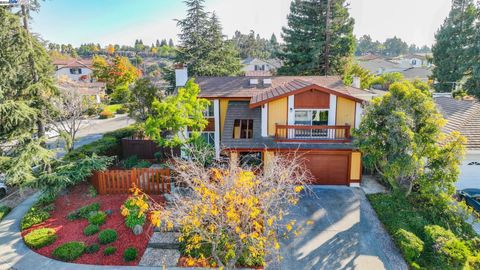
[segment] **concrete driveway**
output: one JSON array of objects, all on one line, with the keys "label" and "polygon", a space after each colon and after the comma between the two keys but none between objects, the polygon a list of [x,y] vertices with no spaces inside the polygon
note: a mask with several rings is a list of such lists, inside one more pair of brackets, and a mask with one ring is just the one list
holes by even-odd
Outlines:
[{"label": "concrete driveway", "polygon": [[[281,251],[283,259],[279,265],[272,265],[269,269],[299,270],[308,269],[363,269],[367,270],[384,269],[409,269],[390,237],[381,224],[362,190],[357,188],[339,187],[312,187],[310,191],[306,191],[298,205],[292,208],[288,219],[296,219],[298,226],[304,227],[302,235],[296,236],[292,235],[289,239],[282,240],[282,246]],[[308,220],[313,221],[312,225],[307,225]]]}]

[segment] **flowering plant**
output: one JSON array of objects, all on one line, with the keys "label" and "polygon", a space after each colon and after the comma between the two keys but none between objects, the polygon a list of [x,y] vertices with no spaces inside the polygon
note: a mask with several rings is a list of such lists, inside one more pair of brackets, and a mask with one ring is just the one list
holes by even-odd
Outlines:
[{"label": "flowering plant", "polygon": [[134,194],[128,198],[121,207],[121,213],[125,218],[125,225],[128,227],[133,229],[137,225],[144,226],[146,219],[146,214],[149,209],[149,206],[147,196],[140,191],[135,185],[130,191]]}]

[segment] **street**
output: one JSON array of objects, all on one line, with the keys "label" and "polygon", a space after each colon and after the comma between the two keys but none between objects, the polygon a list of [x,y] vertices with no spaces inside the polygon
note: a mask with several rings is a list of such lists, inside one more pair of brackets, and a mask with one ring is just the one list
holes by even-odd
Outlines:
[{"label": "street", "polygon": [[[126,127],[136,122],[127,115],[119,115],[114,118],[101,120],[102,119],[93,119],[85,120],[77,134],[74,146],[76,148],[100,139],[104,133],[116,130],[121,128]],[[48,148],[57,150],[57,159],[65,155],[65,152],[63,148],[64,142],[58,137],[49,140],[47,143]]]}]

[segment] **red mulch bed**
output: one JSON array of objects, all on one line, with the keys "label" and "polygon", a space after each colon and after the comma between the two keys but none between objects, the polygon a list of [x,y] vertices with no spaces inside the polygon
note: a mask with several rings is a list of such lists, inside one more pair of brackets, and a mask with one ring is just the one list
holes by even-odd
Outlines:
[{"label": "red mulch bed", "polygon": [[[68,213],[86,205],[96,202],[100,204],[101,210],[113,210],[112,214],[108,216],[105,224],[101,225],[101,230],[108,229],[116,229],[118,236],[118,240],[108,245],[100,245],[100,250],[92,254],[84,254],[72,263],[103,265],[138,265],[139,262],[147,246],[148,241],[153,233],[153,226],[147,221],[144,227],[144,231],[140,236],[135,236],[130,229],[124,225],[124,219],[120,212],[120,207],[129,196],[129,194],[105,195],[98,195],[94,198],[91,198],[88,193],[89,185],[85,183],[74,187],[69,190],[68,194],[58,197],[54,203],[56,208],[51,212],[51,218],[22,232],[22,236],[37,228],[52,228],[56,230],[58,239],[51,245],[35,250],[39,254],[52,258],[52,253],[55,248],[64,243],[72,241],[79,241],[84,242],[87,246],[94,243],[98,243],[98,233],[91,236],[84,236],[83,229],[88,225],[88,221],[84,219],[69,221],[66,217]],[[129,247],[135,247],[138,251],[138,256],[137,260],[130,262],[125,262],[123,258],[124,250]],[[106,246],[113,246],[117,248],[116,254],[108,256],[103,256],[103,251]],[[164,198],[160,195],[151,197],[157,202],[164,202]]]}]

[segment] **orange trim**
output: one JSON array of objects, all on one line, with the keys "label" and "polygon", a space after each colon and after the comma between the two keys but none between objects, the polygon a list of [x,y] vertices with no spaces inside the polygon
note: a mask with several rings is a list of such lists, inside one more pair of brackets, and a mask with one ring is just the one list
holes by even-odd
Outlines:
[{"label": "orange trim", "polygon": [[364,102],[361,99],[341,93],[337,91],[323,87],[320,86],[315,84],[313,84],[296,90],[266,99],[256,103],[251,103],[249,107],[254,108],[260,106],[273,100],[301,93],[307,91],[312,90],[316,90],[331,94],[342,97],[357,102]]}]

